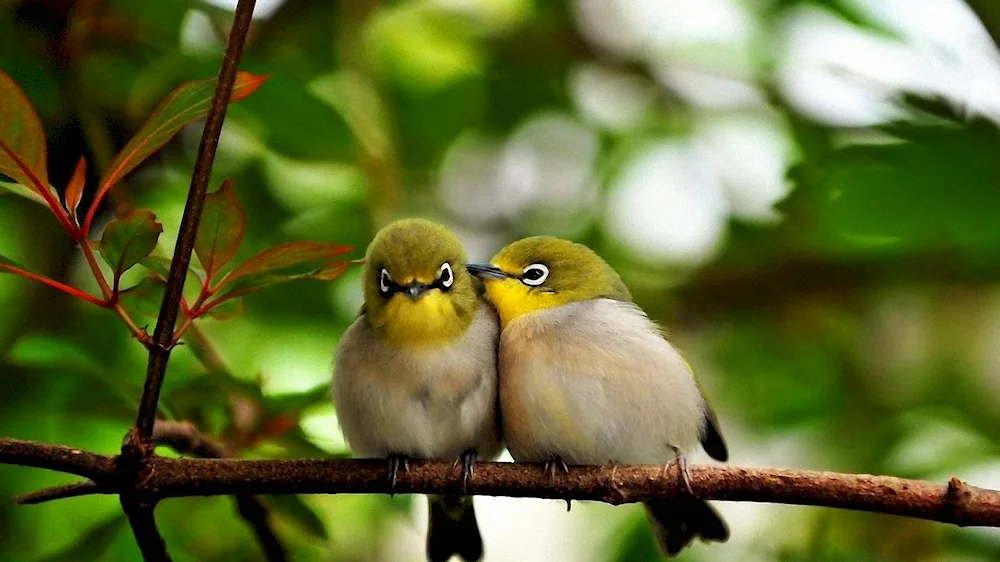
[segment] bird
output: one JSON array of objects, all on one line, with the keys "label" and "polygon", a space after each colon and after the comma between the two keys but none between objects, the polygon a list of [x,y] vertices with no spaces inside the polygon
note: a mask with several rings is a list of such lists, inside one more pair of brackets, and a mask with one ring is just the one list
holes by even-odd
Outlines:
[{"label": "bird", "polygon": [[543,462],[553,469],[567,464],[602,465],[606,463],[657,464],[678,461],[689,493],[673,498],[644,503],[660,549],[665,556],[675,556],[695,539],[724,542],[729,538],[729,528],[714,508],[691,493],[683,453],[701,445],[712,458],[725,462],[729,454],[717,420],[687,362],[659,329],[634,302],[618,273],[588,246],[545,235],[517,240],[499,251],[488,264],[467,264],[467,269],[484,281],[486,294],[497,310],[501,324],[499,360],[499,395],[503,440],[512,457],[518,462]]},{"label": "bird", "polygon": [[[411,218],[391,223],[378,231],[367,249],[363,270],[364,303],[359,315],[340,340],[336,350],[331,393],[341,430],[355,458],[387,458],[390,493],[394,491],[399,468],[408,469],[408,459],[454,460],[462,463],[464,483],[470,478],[476,458],[494,459],[501,451],[497,402],[497,362],[499,323],[495,310],[483,298],[480,285],[465,268],[466,255],[458,238],[445,227],[425,219]],[[480,560],[484,549],[470,496],[428,496],[430,514],[426,548],[428,561],[442,562],[457,554],[468,562]]]}]

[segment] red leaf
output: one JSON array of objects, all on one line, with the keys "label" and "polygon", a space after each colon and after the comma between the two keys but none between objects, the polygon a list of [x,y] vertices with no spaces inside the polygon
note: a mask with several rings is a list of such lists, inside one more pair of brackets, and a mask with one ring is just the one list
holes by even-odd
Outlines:
[{"label": "red leaf", "polygon": [[[6,146],[6,150],[0,152],[0,173],[36,190],[48,187],[46,147],[46,141],[39,117],[22,91],[8,75],[0,71],[0,143]],[[18,164],[11,153],[19,155],[22,165]]]},{"label": "red leaf", "polygon": [[226,179],[218,191],[206,195],[203,213],[195,241],[195,251],[209,281],[230,261],[237,251],[244,236],[246,220],[244,210],[235,196],[230,179]]},{"label": "red leaf", "polygon": [[81,201],[85,184],[86,166],[86,162],[85,158],[81,157],[77,165],[73,175],[68,183],[65,195],[65,202],[67,210],[74,223],[77,223],[77,209]]},{"label": "red leaf", "polygon": [[[174,90],[156,109],[143,126],[116,157],[100,181],[99,189],[85,221],[84,230],[88,231],[100,202],[106,193],[113,185],[166,143],[187,124],[206,115],[213,97],[217,81],[213,79],[185,83]],[[255,75],[241,71],[237,75],[230,102],[238,101],[252,94],[268,77]]]},{"label": "red leaf", "polygon": [[220,295],[214,302],[215,304],[256,290],[266,286],[302,278],[314,278],[329,280],[336,277],[346,269],[347,262],[333,259],[353,249],[340,244],[313,242],[295,242],[280,245],[263,251],[248,260],[228,274],[213,291]]}]

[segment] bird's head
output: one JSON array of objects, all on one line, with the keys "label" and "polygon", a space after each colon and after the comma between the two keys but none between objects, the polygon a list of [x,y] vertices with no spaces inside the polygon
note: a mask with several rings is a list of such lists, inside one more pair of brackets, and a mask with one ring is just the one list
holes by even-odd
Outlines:
[{"label": "bird's head", "polygon": [[619,300],[632,300],[627,289],[616,272],[600,257],[586,246],[566,240],[547,236],[538,236],[520,240],[505,247],[493,257],[490,264],[468,264],[467,269],[484,281],[488,298],[495,306],[504,325],[525,314],[569,303],[600,298],[611,298]]},{"label": "bird's head", "polygon": [[472,278],[463,266],[466,257],[459,239],[445,227],[424,219],[403,219],[390,224],[377,233],[367,250],[364,273],[365,316],[375,332],[382,338],[400,346],[420,346],[448,341],[463,334],[476,315],[477,297]]}]

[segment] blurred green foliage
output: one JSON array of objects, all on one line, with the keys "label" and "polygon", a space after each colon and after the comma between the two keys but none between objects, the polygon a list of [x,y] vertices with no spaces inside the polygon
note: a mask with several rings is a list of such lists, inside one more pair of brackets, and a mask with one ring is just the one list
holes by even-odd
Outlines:
[{"label": "blurred green foliage", "polygon": [[[314,240],[352,245],[358,258],[375,230],[391,218],[418,214],[448,222],[467,239],[471,258],[484,258],[513,238],[542,232],[569,235],[594,246],[620,270],[641,304],[686,352],[715,402],[736,463],[834,469],[942,480],[954,474],[984,486],[1000,487],[1000,158],[1000,134],[996,122],[935,95],[895,95],[895,114],[872,125],[839,124],[809,112],[781,85],[783,37],[792,15],[814,10],[868,36],[901,42],[907,39],[858,1],[759,0],[734,2],[753,17],[755,33],[745,49],[696,42],[665,54],[658,67],[641,48],[615,53],[590,26],[594,1],[513,0],[332,2],[288,0],[255,23],[242,67],[272,77],[254,95],[230,108],[211,185],[231,176],[248,227],[235,264],[279,242]],[[49,175],[54,185],[66,185],[81,154],[88,158],[87,185],[93,187],[114,156],[172,87],[215,75],[231,12],[205,2],[0,0],[0,67],[14,78],[40,113],[49,137]],[[247,296],[242,314],[224,323],[209,319],[172,357],[162,400],[162,415],[191,421],[248,457],[346,456],[327,393],[332,351],[360,305],[356,270],[331,283],[307,280]],[[0,274],[0,435],[113,452],[134,419],[146,355],[113,315],[21,278]],[[789,147],[787,187],[771,220],[748,218],[734,202],[723,205],[722,241],[694,261],[655,256],[620,233],[630,222],[608,211],[637,159],[649,146],[697,137],[714,118],[763,119]],[[722,505],[735,535],[728,545],[691,548],[687,560],[992,560],[1000,556],[1000,534],[883,516],[807,508]],[[90,497],[16,508],[9,497],[68,480],[64,475],[0,465],[0,560],[136,560],[139,556],[114,498]],[[264,498],[296,560],[420,559],[420,542],[412,540],[415,506],[410,498],[343,497]],[[546,559],[639,560],[656,558],[640,509],[581,506],[557,519],[533,511],[514,522],[480,517],[492,559],[539,539]],[[227,498],[186,498],[163,502],[156,515],[175,560],[251,560],[260,558],[252,537]],[[0,255],[96,294],[85,265],[44,208],[0,191]],[[160,246],[172,250],[200,131],[191,126],[112,193],[112,205],[151,208],[164,228]],[[697,104],[664,74],[697,65],[753,87],[763,101],[734,109]],[[610,92],[630,92],[621,108],[609,97],[589,101],[581,82],[616,75]],[[546,136],[547,124],[569,122],[582,137]],[[557,553],[539,534],[561,536],[578,550]],[[756,166],[749,151],[737,168]]]}]

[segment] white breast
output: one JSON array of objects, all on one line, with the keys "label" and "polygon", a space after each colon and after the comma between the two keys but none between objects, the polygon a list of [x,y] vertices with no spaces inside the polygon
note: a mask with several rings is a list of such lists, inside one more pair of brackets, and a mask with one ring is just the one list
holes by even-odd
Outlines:
[{"label": "white breast", "polygon": [[483,303],[466,334],[450,345],[425,350],[401,349],[385,345],[371,330],[362,317],[348,329],[338,348],[335,363],[332,394],[341,428],[355,457],[384,457],[390,454],[402,454],[415,458],[453,459],[472,447],[484,458],[491,458],[499,452],[496,412],[498,324],[493,309]]},{"label": "white breast", "polygon": [[501,335],[501,403],[506,444],[516,460],[541,461],[556,455],[571,463],[601,464],[613,461],[628,463],[660,463],[673,459],[672,445],[686,451],[698,443],[704,424],[704,400],[684,360],[640,309],[630,304],[601,298],[540,311],[513,320]]}]

